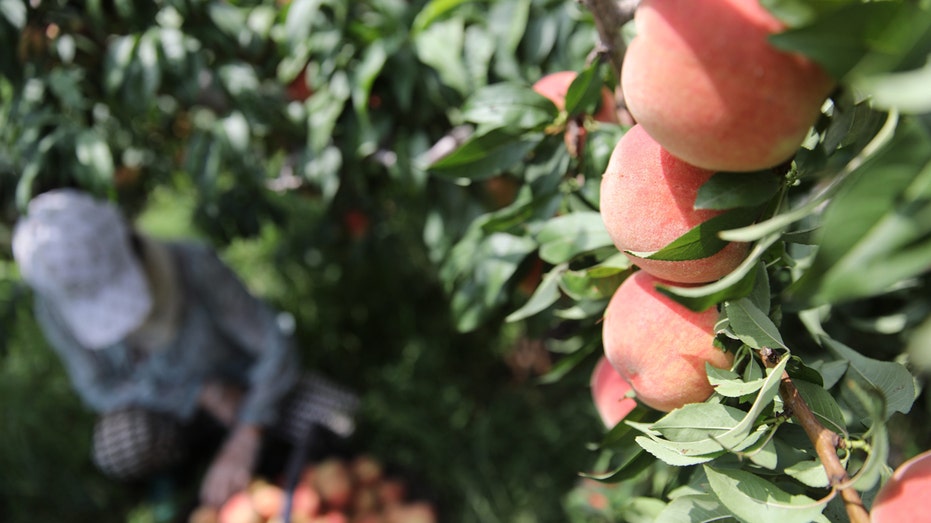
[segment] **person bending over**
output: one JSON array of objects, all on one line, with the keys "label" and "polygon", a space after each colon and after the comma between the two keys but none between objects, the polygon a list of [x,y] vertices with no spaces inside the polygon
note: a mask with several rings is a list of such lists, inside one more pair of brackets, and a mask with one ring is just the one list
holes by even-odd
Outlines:
[{"label": "person bending over", "polygon": [[[46,338],[62,360],[77,393],[99,416],[94,428],[92,457],[104,474],[120,480],[140,479],[180,463],[190,447],[190,426],[204,412],[229,430],[207,470],[200,489],[201,502],[217,506],[250,481],[266,431],[273,431],[296,443],[309,424],[329,407],[314,400],[317,381],[302,379],[295,348],[278,323],[275,311],[254,296],[209,247],[191,241],[159,241],[135,231],[114,205],[73,189],[57,189],[36,196],[14,228],[13,253],[24,281],[34,290],[36,318]],[[351,430],[351,419],[343,419],[346,430]]]}]

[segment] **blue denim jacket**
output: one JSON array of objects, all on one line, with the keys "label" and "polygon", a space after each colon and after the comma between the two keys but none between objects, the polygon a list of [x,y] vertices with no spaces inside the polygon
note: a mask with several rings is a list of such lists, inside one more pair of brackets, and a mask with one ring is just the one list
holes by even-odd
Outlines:
[{"label": "blue denim jacket", "polygon": [[297,357],[290,338],[279,328],[275,311],[251,294],[233,272],[207,246],[181,242],[167,245],[176,264],[183,304],[178,332],[172,341],[152,351],[143,352],[123,342],[98,350],[90,350],[80,345],[68,331],[52,306],[40,296],[36,295],[36,316],[49,342],[62,359],[77,392],[88,406],[101,413],[132,406],[141,407],[172,414],[183,420],[191,419],[197,409],[198,397],[204,382],[211,379],[225,380],[247,388],[239,415],[239,422],[269,425],[275,421],[278,405],[296,381],[299,374]]}]

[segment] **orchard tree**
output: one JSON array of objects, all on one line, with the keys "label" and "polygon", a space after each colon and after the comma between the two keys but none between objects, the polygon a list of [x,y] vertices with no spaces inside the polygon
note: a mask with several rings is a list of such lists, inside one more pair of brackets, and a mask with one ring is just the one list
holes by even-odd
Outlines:
[{"label": "orchard tree", "polygon": [[[928,479],[919,462],[888,480],[892,468],[929,447],[928,404],[923,392],[929,369],[929,269],[931,265],[931,74],[931,3],[925,1],[797,0],[649,0],[631,2],[585,1],[601,37],[562,98],[520,82],[499,82],[473,92],[461,108],[472,133],[460,146],[430,165],[432,175],[464,186],[504,179],[514,182],[513,200],[473,221],[455,245],[443,265],[447,288],[462,331],[496,319],[528,324],[560,358],[544,382],[592,369],[593,400],[609,429],[593,446],[598,454],[575,508],[611,521],[868,521],[874,497],[885,518],[924,503],[917,491]],[[596,119],[604,86],[615,92],[618,123]],[[526,278],[534,278],[535,291],[526,295]],[[617,373],[604,374],[605,356]]]}]

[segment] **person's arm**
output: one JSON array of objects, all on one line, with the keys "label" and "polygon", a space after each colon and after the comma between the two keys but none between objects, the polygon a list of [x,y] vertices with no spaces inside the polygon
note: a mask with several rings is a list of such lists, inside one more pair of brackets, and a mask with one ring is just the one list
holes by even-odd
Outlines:
[{"label": "person's arm", "polygon": [[299,363],[291,338],[283,332],[278,323],[275,311],[262,300],[253,295],[231,269],[222,262],[213,251],[203,248],[192,263],[195,289],[208,311],[212,321],[234,344],[253,358],[253,363],[248,372],[248,378],[237,416],[237,423],[267,426],[275,422],[280,402],[296,382],[299,374]]},{"label": "person's arm", "polygon": [[[262,301],[251,294],[239,279],[212,251],[204,250],[190,269],[194,271],[197,291],[218,328],[241,349],[254,358],[254,363],[248,373],[248,380],[228,437],[208,471],[201,488],[201,500],[207,504],[218,505],[225,501],[231,494],[247,485],[261,445],[263,429],[275,421],[281,401],[295,383],[299,371],[297,358],[290,339],[279,327],[274,311]],[[203,394],[202,400],[209,400],[209,394]],[[206,385],[203,390],[207,393],[212,389]]]}]

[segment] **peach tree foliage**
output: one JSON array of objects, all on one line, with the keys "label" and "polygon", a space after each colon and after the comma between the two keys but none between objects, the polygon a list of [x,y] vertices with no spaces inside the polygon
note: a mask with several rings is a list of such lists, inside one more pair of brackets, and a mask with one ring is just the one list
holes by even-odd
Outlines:
[{"label": "peach tree foliage", "polygon": [[[820,423],[841,437],[840,461],[867,505],[896,462],[931,445],[927,428],[928,405],[921,394],[931,362],[928,271],[931,265],[931,6],[928,2],[766,0],[762,3],[789,27],[771,38],[772,45],[812,57],[839,82],[819,120],[792,161],[777,172],[717,173],[699,190],[695,207],[727,211],[652,253],[637,253],[659,260],[699,259],[720,250],[727,241],[752,242],[750,255],[738,268],[718,281],[694,287],[663,286],[660,290],[693,310],[718,309],[717,343],[737,356],[732,370],[707,369],[716,393],[707,402],[689,405],[665,415],[640,407],[603,436],[592,434],[599,459],[588,477],[625,487],[606,513],[621,520],[647,516],[662,521],[707,521],[729,516],[748,521],[846,521],[843,502],[833,494],[818,455],[779,394],[780,377],[785,370]],[[609,153],[627,127],[592,120],[601,85],[617,86],[617,77],[600,54],[578,69],[562,112],[525,82],[499,82],[477,90],[462,105],[462,117],[473,133],[458,148],[429,166],[433,176],[467,187],[503,177],[517,181],[518,189],[512,203],[477,217],[450,251],[472,255],[447,257],[441,269],[462,331],[500,319],[533,325],[560,359],[543,383],[591,368],[601,349],[599,321],[609,297],[633,268],[612,243],[598,214],[599,186]],[[519,284],[538,257],[547,267],[530,297],[518,293]],[[581,154],[570,155],[562,136],[576,124],[588,130]],[[663,487],[650,489],[644,471],[669,479]],[[632,27],[615,28],[630,38]]]},{"label": "peach tree foliage", "polygon": [[[9,229],[31,195],[55,186],[76,186],[120,202],[133,214],[153,204],[179,212],[169,217],[243,262],[241,274],[281,308],[294,313],[309,364],[326,363],[338,378],[365,374],[365,383],[382,392],[369,419],[380,428],[371,437],[404,447],[408,467],[422,468],[462,511],[465,520],[484,521],[489,511],[503,518],[525,501],[554,513],[560,506],[555,486],[572,482],[571,474],[555,474],[542,485],[528,485],[521,476],[544,465],[525,456],[542,453],[533,443],[512,450],[507,439],[481,440],[471,431],[491,431],[491,425],[537,392],[512,389],[504,373],[491,381],[486,368],[502,369],[493,328],[475,337],[452,337],[432,261],[445,257],[448,240],[423,229],[434,208],[455,209],[442,224],[458,231],[482,211],[473,194],[427,176],[425,159],[451,126],[461,123],[459,108],[469,94],[491,83],[529,81],[545,71],[582,62],[594,39],[590,21],[576,4],[559,0],[498,0],[488,3],[441,0],[308,0],[160,1],[0,0],[0,333],[0,369],[35,369],[34,383],[47,383],[41,370],[57,371],[54,391],[71,398],[48,352],[28,352],[43,365],[20,364],[26,331],[29,295],[10,260]],[[106,516],[119,517],[119,509],[88,489],[103,489],[56,468],[82,466],[81,446],[54,440],[41,462],[12,444],[0,446],[0,463],[24,474],[0,489],[0,497],[28,521],[81,518],[72,509],[106,505]],[[35,422],[81,411],[77,402],[54,404],[51,394],[28,410],[11,408],[0,437]],[[502,473],[491,502],[480,469],[465,451],[458,460],[450,454],[480,443],[491,457],[512,456],[494,464]],[[397,352],[449,346],[401,367]],[[575,468],[571,451],[544,464],[547,470]],[[446,424],[468,419],[482,407],[482,422],[454,432]],[[294,99],[288,86],[304,79],[313,93],[307,99]],[[0,400],[4,410],[33,389],[30,382]],[[442,368],[427,379],[419,374],[396,380],[392,372]],[[62,492],[53,505],[35,494],[48,487]],[[487,397],[505,389],[506,396],[487,408]],[[550,425],[554,413],[532,417]],[[466,356],[463,345],[484,351]],[[102,521],[100,511],[84,519]],[[437,385],[451,394],[436,395]],[[540,444],[556,445],[554,436]]]}]

